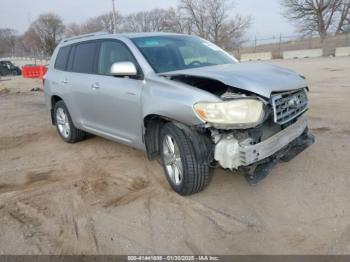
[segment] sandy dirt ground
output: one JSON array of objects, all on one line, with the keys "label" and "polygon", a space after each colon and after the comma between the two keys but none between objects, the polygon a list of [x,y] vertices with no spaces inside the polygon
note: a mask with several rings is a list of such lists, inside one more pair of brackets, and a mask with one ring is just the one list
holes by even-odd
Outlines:
[{"label": "sandy dirt ground", "polygon": [[318,142],[291,162],[279,164],[264,181],[254,187],[249,186],[243,178],[234,173],[220,169],[213,171],[213,180],[204,192],[188,197],[180,197],[169,188],[159,162],[149,162],[143,152],[101,138],[95,137],[74,145],[63,143],[50,123],[49,115],[45,107],[43,93],[28,91],[34,87],[40,86],[40,81],[17,78],[6,78],[0,84],[0,254],[257,254],[350,254],[350,66],[350,58],[324,58],[272,62],[295,70],[307,77],[311,88],[310,96],[311,108],[308,114],[311,130]]}]

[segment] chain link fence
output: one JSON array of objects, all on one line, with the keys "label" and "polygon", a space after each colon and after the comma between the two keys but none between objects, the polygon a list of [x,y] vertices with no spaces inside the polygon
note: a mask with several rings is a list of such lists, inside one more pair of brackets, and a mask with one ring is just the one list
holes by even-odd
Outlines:
[{"label": "chain link fence", "polygon": [[33,57],[25,56],[27,57],[15,56],[2,56],[4,57],[0,57],[0,61],[10,61],[16,65],[17,66],[21,67],[25,65],[46,65],[49,63],[50,59],[51,58],[41,57]]},{"label": "chain link fence", "polygon": [[336,48],[341,47],[350,47],[350,33],[347,33],[334,36],[330,36],[324,39],[317,37],[301,37],[296,35],[286,36],[282,34],[268,38],[258,39],[260,38],[249,39],[237,50],[236,50],[235,54],[238,58],[242,54],[248,53],[271,52],[274,59],[282,58],[283,51],[303,50],[308,49],[313,49],[322,48],[323,50],[324,56],[334,56]]}]

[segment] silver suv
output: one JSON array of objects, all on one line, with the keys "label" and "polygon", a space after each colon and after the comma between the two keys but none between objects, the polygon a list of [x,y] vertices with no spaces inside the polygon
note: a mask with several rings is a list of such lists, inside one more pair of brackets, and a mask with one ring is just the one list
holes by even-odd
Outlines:
[{"label": "silver suv", "polygon": [[221,167],[226,169],[235,170],[244,175],[250,184],[255,184],[266,176],[272,167],[279,161],[288,161],[314,142],[313,136],[308,133],[307,122],[302,116],[308,109],[307,86],[304,77],[287,69],[261,63],[241,63],[217,46],[203,39],[189,35],[157,33],[119,34],[96,33],[63,40],[56,49],[53,55],[44,85],[46,101],[51,113],[52,122],[57,128],[59,134],[65,142],[72,143],[83,140],[88,132],[147,151],[149,160],[160,158],[168,181],[173,189],[181,195],[189,195],[203,190],[209,182],[211,167]]}]

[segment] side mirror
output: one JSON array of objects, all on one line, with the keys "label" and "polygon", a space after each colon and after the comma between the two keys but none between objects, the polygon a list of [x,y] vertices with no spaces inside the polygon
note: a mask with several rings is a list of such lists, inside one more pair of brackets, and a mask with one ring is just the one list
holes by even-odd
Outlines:
[{"label": "side mirror", "polygon": [[134,64],[134,63],[127,61],[123,62],[117,62],[112,64],[110,71],[111,75],[116,76],[137,76],[137,70],[135,65]]}]

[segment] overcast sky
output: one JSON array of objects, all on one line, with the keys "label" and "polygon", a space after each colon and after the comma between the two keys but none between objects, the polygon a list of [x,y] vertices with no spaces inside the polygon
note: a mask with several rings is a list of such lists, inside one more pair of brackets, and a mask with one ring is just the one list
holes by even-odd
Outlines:
[{"label": "overcast sky", "polygon": [[[16,29],[21,33],[27,29],[29,22],[35,20],[39,14],[47,12],[54,12],[60,15],[63,19],[65,23],[78,22],[82,22],[89,18],[111,10],[111,0],[19,0],[1,0],[1,4],[0,27],[8,27]],[[277,36],[281,33],[285,35],[295,34],[295,30],[281,15],[282,11],[278,0],[235,0],[236,6],[232,11],[232,15],[238,13],[252,16],[253,20],[252,26],[248,33],[249,38],[256,36],[259,38],[268,38],[273,36]],[[118,11],[124,14],[145,10],[149,10],[153,8],[166,8],[177,5],[178,0],[116,0]]]}]

